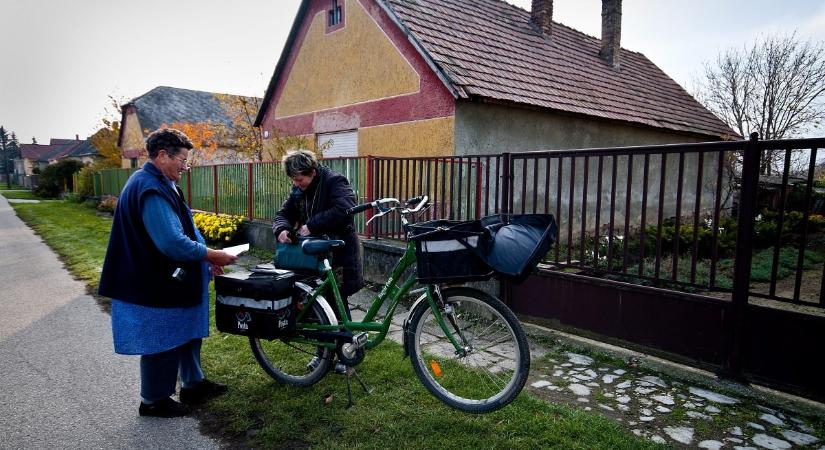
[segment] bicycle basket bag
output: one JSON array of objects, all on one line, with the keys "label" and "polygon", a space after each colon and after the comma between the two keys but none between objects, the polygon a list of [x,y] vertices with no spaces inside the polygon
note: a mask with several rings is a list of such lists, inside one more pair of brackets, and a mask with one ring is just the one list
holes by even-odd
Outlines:
[{"label": "bicycle basket bag", "polygon": [[476,281],[490,278],[493,272],[483,259],[489,242],[489,233],[478,220],[466,221],[435,220],[411,225],[410,239],[415,242],[417,265],[417,278],[420,283],[427,284],[456,281]]},{"label": "bicycle basket bag", "polygon": [[304,240],[309,239],[309,237],[299,237],[296,242],[289,244],[278,242],[276,245],[276,250],[273,256],[274,264],[277,268],[297,271],[305,273],[319,273],[322,269],[322,259],[317,255],[309,255],[304,253],[301,245]]},{"label": "bicycle basket bag", "polygon": [[282,335],[293,327],[295,314],[292,304],[292,293],[297,276],[294,272],[283,270],[260,272],[235,272],[215,277],[216,302],[215,309],[215,318],[217,329],[224,333],[271,339]]},{"label": "bicycle basket bag", "polygon": [[518,282],[524,281],[547,253],[557,237],[557,228],[553,215],[547,214],[525,214],[506,216],[490,216],[482,219],[482,223],[492,236],[489,251],[486,256],[486,261],[493,270],[511,281]]}]

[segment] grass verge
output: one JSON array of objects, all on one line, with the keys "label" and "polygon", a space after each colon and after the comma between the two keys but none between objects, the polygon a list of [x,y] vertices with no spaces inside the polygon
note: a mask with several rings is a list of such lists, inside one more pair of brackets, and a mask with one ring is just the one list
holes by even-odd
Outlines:
[{"label": "grass verge", "polygon": [[[369,352],[366,360],[358,369],[365,382],[375,390],[367,396],[356,383],[353,387],[356,406],[346,411],[346,378],[332,374],[313,387],[301,389],[279,385],[269,378],[256,363],[245,338],[218,333],[213,329],[212,337],[205,340],[202,355],[205,372],[211,377],[230,384],[229,394],[212,401],[199,411],[202,425],[211,434],[230,442],[231,447],[280,448],[441,448],[445,449],[490,448],[628,449],[657,448],[655,444],[635,437],[616,423],[596,414],[588,414],[574,408],[550,404],[523,393],[514,403],[502,410],[487,415],[471,415],[452,410],[431,396],[417,380],[399,345],[389,342]],[[95,288],[107,242],[111,218],[97,216],[93,210],[78,204],[59,201],[34,204],[14,204],[15,210],[65,261],[71,271],[90,286]]]},{"label": "grass verge", "polygon": [[31,191],[0,191],[0,195],[1,195],[8,199],[22,199],[39,200],[39,198],[33,195]]}]

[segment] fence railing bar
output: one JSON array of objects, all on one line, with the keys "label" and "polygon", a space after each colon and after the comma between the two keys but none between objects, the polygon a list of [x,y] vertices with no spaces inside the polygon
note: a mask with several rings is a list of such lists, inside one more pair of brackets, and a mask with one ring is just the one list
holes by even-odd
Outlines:
[{"label": "fence railing bar", "polygon": [[[573,246],[572,248],[573,220],[574,197],[575,181],[575,157],[570,157],[570,175],[568,217],[568,223],[567,228],[568,232],[567,247],[567,263],[570,264],[572,260],[572,254]],[[579,265],[581,265],[581,261],[579,261]]]},{"label": "fence railing bar", "polygon": [[599,156],[598,159],[597,173],[598,173],[597,179],[596,196],[596,204],[595,213],[596,211],[594,230],[594,252],[593,250],[595,264],[597,267],[600,256],[599,252],[600,244],[601,208],[602,204],[601,200],[602,196],[603,168],[603,156]]},{"label": "fence railing bar", "polygon": [[626,188],[625,211],[624,237],[623,248],[623,266],[622,273],[627,273],[627,268],[629,264],[629,252],[630,230],[631,198],[633,171],[633,154],[629,154],[627,157],[627,181]]},{"label": "fence railing bar", "polygon": [[791,161],[791,148],[786,148],[785,155],[782,179],[780,207],[777,225],[777,237],[773,252],[771,274],[771,278],[769,291],[770,295],[775,295],[776,289],[776,281],[778,273],[779,260],[785,216],[785,206],[787,197],[788,183]]},{"label": "fence railing bar", "polygon": [[[563,186],[562,170],[563,158],[556,158],[557,164],[557,180],[556,203],[556,220],[560,227],[561,221],[562,190]],[[557,244],[555,247],[555,261],[558,263],[560,259],[560,249],[561,245]],[[561,232],[561,229],[559,229],[559,236]]]},{"label": "fence railing bar", "polygon": [[717,172],[716,187],[714,203],[713,228],[711,249],[712,255],[709,279],[709,288],[713,290],[716,286],[716,279],[717,263],[719,256],[719,238],[720,230],[719,223],[721,216],[721,203],[724,169],[725,151],[720,151],[717,155]]},{"label": "fence railing bar", "polygon": [[703,181],[704,155],[702,152],[697,155],[697,178],[696,191],[694,199],[695,205],[694,211],[693,234],[693,246],[691,258],[691,273],[690,278],[692,283],[696,283],[696,276],[698,256],[699,246],[699,223],[701,211],[701,205]]},{"label": "fence railing bar", "polygon": [[802,236],[798,254],[793,300],[800,300],[800,292],[804,267],[804,257],[807,244],[810,213],[812,205],[812,199],[814,175],[816,167],[816,162],[817,148],[813,147],[811,151],[804,199],[805,211],[803,214],[802,229]]},{"label": "fence railing bar", "polygon": [[581,217],[580,252],[580,263],[583,267],[585,264],[585,249],[587,221],[587,206],[588,200],[587,196],[588,192],[589,172],[589,158],[584,156],[583,174],[581,211],[582,211]]},{"label": "fence railing bar", "polygon": [[639,230],[640,236],[639,253],[639,275],[644,275],[645,253],[646,226],[647,214],[648,189],[649,179],[649,173],[650,155],[645,153],[643,163],[642,194],[641,214]]},{"label": "fence railing bar", "polygon": [[612,272],[613,268],[613,250],[614,234],[616,194],[618,155],[614,155],[610,157],[612,161],[611,176],[610,201],[610,216],[608,226],[608,233],[607,240],[608,238],[607,257],[607,269]]},{"label": "fence railing bar", "polygon": [[672,279],[677,281],[678,275],[679,248],[681,233],[681,215],[682,199],[684,175],[684,168],[685,154],[680,152],[679,157],[679,162],[677,188],[676,209],[673,252],[672,259],[673,263],[672,272]]}]

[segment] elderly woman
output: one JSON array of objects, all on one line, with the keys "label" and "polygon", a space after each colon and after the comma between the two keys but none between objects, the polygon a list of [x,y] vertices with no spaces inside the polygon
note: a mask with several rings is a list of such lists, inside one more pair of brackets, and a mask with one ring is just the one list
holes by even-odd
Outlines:
[{"label": "elderly woman", "polygon": [[332,266],[342,268],[343,281],[340,292],[348,311],[347,297],[357,292],[364,286],[358,236],[355,231],[352,217],[345,213],[347,209],[355,206],[355,195],[346,177],[319,164],[314,154],[305,150],[289,151],[282,160],[283,167],[287,175],[292,180],[293,190],[273,219],[273,230],[279,242],[291,243],[290,233],[295,229],[300,236],[317,236],[326,235],[331,238],[344,240],[345,245],[334,249]]},{"label": "elderly woman", "polygon": [[[193,145],[186,135],[177,130],[165,128],[155,131],[146,139],[146,149],[150,160],[130,177],[119,197],[98,289],[99,294],[112,298],[111,318],[115,353],[140,356],[141,398],[139,409],[140,416],[175,417],[189,414],[189,406],[226,392],[227,386],[205,379],[200,362],[201,340],[209,334],[209,311],[208,288],[210,272],[221,273],[221,267],[233,262],[238,258],[225,252],[207,248],[193,222],[192,215],[177,184],[181,172],[187,169],[187,160]],[[180,403],[172,399],[178,378],[181,382]]]}]

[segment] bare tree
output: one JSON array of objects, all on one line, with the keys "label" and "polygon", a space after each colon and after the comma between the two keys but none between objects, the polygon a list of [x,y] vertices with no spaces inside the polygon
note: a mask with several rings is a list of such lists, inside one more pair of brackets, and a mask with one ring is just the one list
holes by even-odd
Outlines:
[{"label": "bare tree", "polygon": [[[706,63],[703,79],[699,81],[697,97],[701,102],[742,136],[746,137],[757,131],[762,139],[779,139],[803,136],[818,128],[825,117],[825,49],[822,42],[801,41],[794,33],[790,35],[762,37],[756,40],[751,46],[740,49],[730,49],[720,54],[714,63]],[[761,174],[770,174],[783,163],[781,151],[762,156]]]}]

